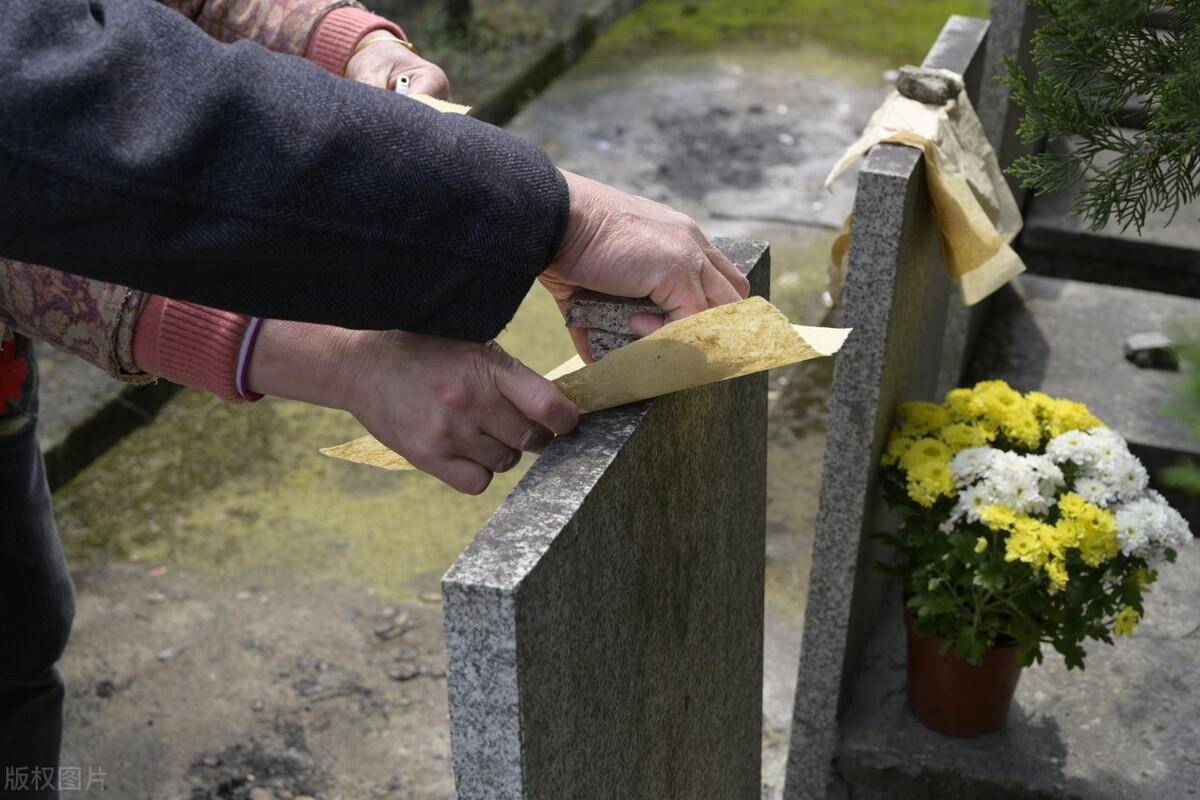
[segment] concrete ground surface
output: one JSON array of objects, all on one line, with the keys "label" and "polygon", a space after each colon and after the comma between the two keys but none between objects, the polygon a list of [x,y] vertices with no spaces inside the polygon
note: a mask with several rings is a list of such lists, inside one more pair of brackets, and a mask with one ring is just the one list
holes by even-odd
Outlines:
[{"label": "concrete ground surface", "polygon": [[[293,798],[452,798],[438,578],[523,472],[503,474],[481,498],[461,497],[429,477],[379,472],[319,457],[316,448],[359,434],[355,421],[342,414],[269,399],[250,408],[231,408],[197,392],[187,390],[171,400],[153,423],[135,432],[56,493],[56,507],[79,587],[79,615],[63,666],[70,685],[64,764],[104,768],[108,797],[210,800]],[[769,239],[773,245],[773,299],[799,324],[820,324],[828,248],[853,196],[853,177],[845,177],[832,195],[819,186],[826,170],[883,96],[882,65],[799,43],[773,52],[735,47],[689,56],[645,57],[616,69],[602,58],[584,60],[516,119],[510,128],[543,144],[562,166],[677,206],[696,216],[710,234]],[[824,400],[833,364],[822,361],[775,372],[771,378],[764,767],[764,796],[778,795],[786,746],[823,444]],[[500,343],[535,369],[547,370],[572,353],[554,306],[537,287]]]}]

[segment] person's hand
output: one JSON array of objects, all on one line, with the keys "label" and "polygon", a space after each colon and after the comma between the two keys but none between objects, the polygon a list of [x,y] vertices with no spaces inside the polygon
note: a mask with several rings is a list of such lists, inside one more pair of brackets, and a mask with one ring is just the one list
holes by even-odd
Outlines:
[{"label": "person's hand", "polygon": [[[647,297],[667,311],[667,321],[673,321],[705,309],[745,298],[749,292],[749,282],[728,258],[713,245],[690,217],[645,198],[633,196],[601,183],[564,171],[570,193],[570,216],[562,245],[554,261],[539,277],[563,311],[570,295],[582,289],[627,297]],[[632,318],[630,328],[639,335],[646,335],[664,324],[661,316],[641,315]],[[571,329],[577,349],[585,360],[591,360],[584,329]]]},{"label": "person's hand", "polygon": [[401,76],[406,76],[410,82],[410,92],[425,94],[445,100],[451,100],[450,86],[447,76],[441,68],[419,56],[386,31],[369,33],[360,44],[360,50],[348,61],[345,78],[392,91]]},{"label": "person's hand", "polygon": [[523,451],[538,452],[557,435],[573,430],[579,419],[577,408],[551,383],[507,354],[495,343],[480,344],[395,331],[352,331],[303,323],[265,320],[246,374],[247,388],[255,392],[280,396],[349,411],[379,440],[405,457],[415,466],[464,493],[477,494],[486,489],[494,474],[514,468]]}]

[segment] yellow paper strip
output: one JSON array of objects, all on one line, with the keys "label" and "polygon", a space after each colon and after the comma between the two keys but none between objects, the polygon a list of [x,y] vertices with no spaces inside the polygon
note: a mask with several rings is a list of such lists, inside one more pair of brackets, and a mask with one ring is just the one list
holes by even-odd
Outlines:
[{"label": "yellow paper strip", "polygon": [[444,113],[452,113],[465,115],[470,112],[471,107],[447,101],[422,93],[414,93],[406,96]]},{"label": "yellow paper strip", "polygon": [[[851,330],[791,325],[785,315],[764,299],[757,297],[717,307],[669,324],[650,335],[609,353],[604,359],[585,366],[577,356],[546,375],[585,414],[831,354],[839,350]],[[338,446],[321,449],[322,454],[392,470],[413,468],[408,462],[369,435]]]}]

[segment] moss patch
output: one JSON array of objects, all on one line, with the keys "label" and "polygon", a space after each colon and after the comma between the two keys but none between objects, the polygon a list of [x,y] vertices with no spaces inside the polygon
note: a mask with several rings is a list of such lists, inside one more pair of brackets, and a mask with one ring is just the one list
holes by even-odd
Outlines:
[{"label": "moss patch", "polygon": [[[95,565],[111,559],[166,564],[270,585],[274,580],[331,581],[374,587],[381,595],[402,599],[436,588],[440,576],[513,487],[529,463],[496,478],[487,493],[477,497],[463,496],[426,475],[387,473],[319,456],[318,447],[362,434],[361,428],[348,414],[272,399],[247,407],[232,407],[191,389],[172,400],[153,423],[133,433],[54,495],[62,537],[74,564]],[[536,370],[550,369],[573,353],[556,308],[541,288],[536,287],[500,343]]]},{"label": "moss patch", "polygon": [[919,63],[950,14],[987,16],[988,0],[863,0],[854,3],[843,0],[751,0],[742,3],[725,0],[649,0],[622,20],[600,41],[596,57],[615,60],[635,59],[641,54],[660,54],[665,50],[713,49],[740,42],[774,45],[795,44],[803,39],[817,40],[830,48],[882,57],[892,64]]}]

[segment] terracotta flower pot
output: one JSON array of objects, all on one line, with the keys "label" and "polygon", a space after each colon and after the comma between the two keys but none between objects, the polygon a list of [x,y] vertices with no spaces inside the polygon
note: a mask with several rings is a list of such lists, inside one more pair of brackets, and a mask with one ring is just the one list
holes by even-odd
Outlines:
[{"label": "terracotta flower pot", "polygon": [[938,655],[943,639],[935,636],[917,636],[914,617],[905,611],[905,622],[907,633],[907,704],[924,726],[945,735],[968,738],[1002,729],[1005,724],[1022,669],[1018,661],[1020,649],[1016,643],[996,647],[985,654],[982,664],[976,666],[956,657],[951,647],[944,655]]}]

